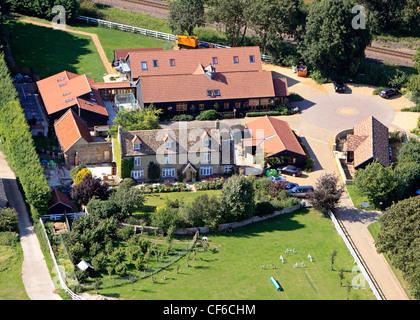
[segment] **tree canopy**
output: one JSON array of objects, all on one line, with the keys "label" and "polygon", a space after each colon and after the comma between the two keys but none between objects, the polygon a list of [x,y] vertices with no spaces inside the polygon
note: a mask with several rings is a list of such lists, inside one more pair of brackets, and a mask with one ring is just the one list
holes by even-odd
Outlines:
[{"label": "tree canopy", "polygon": [[377,238],[376,245],[379,252],[388,254],[394,266],[403,271],[404,277],[410,284],[412,294],[416,299],[420,299],[420,240],[420,197],[413,197],[398,202],[387,209],[379,220],[381,228]]},{"label": "tree canopy", "polygon": [[177,34],[182,35],[182,34],[193,35],[195,27],[201,27],[204,23],[204,9],[203,0],[177,0],[170,2],[170,8],[169,15],[168,19],[169,25],[173,33]]},{"label": "tree canopy", "polygon": [[345,78],[356,74],[363,58],[365,57],[365,47],[371,43],[371,36],[368,24],[366,28],[355,29],[352,25],[352,21],[355,16],[351,11],[355,4],[349,0],[319,0],[311,4],[307,18],[305,35],[300,43],[300,51],[304,61],[313,70],[318,70],[323,78],[337,80],[337,78]]}]

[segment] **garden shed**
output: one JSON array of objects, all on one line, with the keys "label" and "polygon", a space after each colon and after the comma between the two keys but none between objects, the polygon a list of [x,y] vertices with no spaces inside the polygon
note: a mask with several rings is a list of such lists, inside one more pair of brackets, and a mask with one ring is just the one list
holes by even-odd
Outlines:
[{"label": "garden shed", "polygon": [[88,272],[89,276],[92,276],[94,274],[94,270],[92,266],[87,262],[84,260],[83,260],[76,266],[81,270],[87,272]]}]

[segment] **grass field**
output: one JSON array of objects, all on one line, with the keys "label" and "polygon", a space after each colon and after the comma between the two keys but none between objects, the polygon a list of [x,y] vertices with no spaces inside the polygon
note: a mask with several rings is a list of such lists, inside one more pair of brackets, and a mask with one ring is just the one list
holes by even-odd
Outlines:
[{"label": "grass field", "polygon": [[[41,77],[41,79],[47,77],[65,70],[79,74],[84,74],[98,82],[103,82],[103,77],[106,73],[106,69],[102,62],[91,37],[87,36],[49,28],[13,20],[7,20],[5,23],[5,33],[13,32],[13,38],[9,41],[16,64],[21,67],[32,67],[35,73]],[[118,49],[139,48],[162,47],[166,49],[171,49],[174,43],[149,37],[142,35],[111,29],[86,25],[78,24],[67,28],[99,35],[99,39],[109,61],[113,61],[113,50]],[[22,17],[24,18],[44,23],[51,23],[45,20],[27,17]]]},{"label": "grass field", "polygon": [[[347,299],[347,287],[340,287],[339,270],[344,269],[344,284],[356,275],[350,272],[354,266],[354,261],[329,219],[314,210],[302,209],[298,211],[237,229],[232,233],[216,233],[208,235],[211,250],[200,251],[194,260],[189,261],[190,267],[187,267],[185,257],[165,271],[166,281],[162,272],[155,275],[153,284],[150,277],[134,282],[134,291],[131,284],[115,288],[99,289],[100,294],[132,300],[139,299],[179,300],[184,299],[188,300],[219,299],[224,300],[241,299],[271,300],[276,299],[292,300],[323,299],[340,300]],[[349,295],[350,299],[375,299],[370,289],[352,289]],[[285,290],[281,292],[276,291],[270,280],[273,275]],[[331,271],[331,255],[334,249],[338,250],[333,270]],[[306,268],[293,268],[296,262],[305,262]],[[296,248],[297,254],[284,253],[287,248]],[[275,270],[270,266],[263,270],[263,265],[275,265]],[[283,265],[279,258],[281,254],[286,261]],[[308,260],[308,253],[313,257],[313,263]],[[179,273],[175,273],[178,265],[180,266]]]},{"label": "grass field", "polygon": [[19,242],[9,245],[4,244],[8,237],[6,232],[0,232],[0,300],[29,300],[23,284],[21,276],[21,268],[23,260],[23,253]]}]

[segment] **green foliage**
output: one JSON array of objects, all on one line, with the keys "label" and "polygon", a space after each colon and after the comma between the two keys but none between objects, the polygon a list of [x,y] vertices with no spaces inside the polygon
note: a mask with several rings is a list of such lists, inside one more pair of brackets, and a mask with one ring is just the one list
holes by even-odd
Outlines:
[{"label": "green foliage", "polygon": [[176,228],[180,227],[182,221],[179,215],[178,210],[166,206],[164,207],[160,207],[158,208],[153,216],[152,221],[152,225],[159,228],[162,232],[167,232],[171,226],[172,227]]},{"label": "green foliage", "polygon": [[121,159],[121,172],[120,177],[124,179],[125,178],[129,178],[134,167],[134,158],[130,158],[128,159]]},{"label": "green foliage", "polygon": [[180,208],[180,217],[184,220],[187,225],[194,227],[215,226],[217,221],[219,209],[219,204],[218,199],[215,195],[211,197],[206,194],[203,194],[195,199],[191,202],[184,205]]},{"label": "green foliage", "polygon": [[390,167],[386,168],[376,161],[375,161],[363,168],[356,171],[354,179],[354,184],[360,193],[361,194],[367,196],[368,200],[378,207],[381,202],[386,206],[390,205],[396,199],[397,182],[394,173]]},{"label": "green foliage", "polygon": [[36,17],[43,18],[50,20],[57,15],[57,13],[53,13],[52,8],[56,5],[61,5],[65,8],[66,12],[66,20],[70,21],[75,19],[79,14],[80,5],[78,0],[41,0],[37,1],[27,0],[8,0],[10,7],[10,11]]},{"label": "green foliage", "polygon": [[176,115],[170,119],[172,120],[170,121],[192,121],[194,120],[194,116],[185,114],[181,114],[180,115]]},{"label": "green foliage", "polygon": [[314,208],[324,213],[334,210],[338,204],[342,195],[344,191],[344,186],[339,184],[338,176],[329,173],[325,173],[318,178],[315,185],[314,192],[312,196],[310,201]]},{"label": "green foliage", "polygon": [[420,243],[418,240],[420,236],[420,228],[418,222],[420,218],[420,197],[414,197],[400,201],[393,205],[385,211],[380,220],[381,229],[378,235],[376,243],[379,252],[388,254],[394,266],[403,271],[404,277],[410,284],[411,292],[416,299],[420,299],[420,267],[418,262],[420,261]]},{"label": "green foliage", "polygon": [[105,219],[113,216],[120,220],[124,217],[121,213],[120,215],[120,209],[118,205],[113,201],[107,200],[102,200],[94,198],[88,202],[87,207],[87,212],[91,215],[97,216],[101,219]]},{"label": "green foliage", "polygon": [[175,0],[170,2],[170,8],[168,20],[169,25],[173,33],[180,35],[186,34],[189,35],[193,35],[194,28],[202,26],[204,23],[204,1],[200,0]]},{"label": "green foliage", "polygon": [[124,215],[131,214],[136,210],[142,207],[144,202],[144,197],[142,193],[139,188],[123,185],[121,185],[115,189],[117,190],[113,190],[109,198],[109,200],[117,204],[121,211]]},{"label": "green foliage", "polygon": [[245,116],[248,117],[261,117],[266,115],[269,116],[275,116],[284,115],[282,111],[263,111],[259,112],[247,112]]},{"label": "green foliage", "polygon": [[0,232],[9,231],[18,231],[17,227],[18,221],[17,213],[14,208],[0,208]]},{"label": "green foliage", "polygon": [[303,59],[310,68],[319,70],[321,76],[330,79],[353,76],[357,73],[362,60],[366,46],[370,44],[371,36],[368,25],[366,29],[355,29],[351,26],[354,15],[351,8],[356,4],[351,1],[343,0],[321,0],[312,3],[308,15],[306,22],[306,31],[302,41],[300,43],[300,49]]},{"label": "green foliage", "polygon": [[201,111],[199,115],[196,118],[196,120],[216,120],[217,118],[217,111],[213,109],[211,109],[209,110]]},{"label": "green foliage", "polygon": [[160,165],[151,161],[148,166],[148,178],[153,181],[153,180],[157,180],[160,179]]},{"label": "green foliage", "polygon": [[255,199],[254,201],[255,192],[252,181],[248,180],[244,175],[232,175],[224,184],[219,197],[220,205],[220,211],[221,219],[224,223],[243,220],[251,217],[254,215],[255,207]]},{"label": "green foliage", "polygon": [[76,185],[80,184],[87,175],[91,175],[91,171],[90,170],[86,168],[82,168],[77,172],[74,184]]},{"label": "green foliage", "polygon": [[17,92],[12,90],[12,82],[3,55],[0,58],[0,133],[2,150],[6,155],[10,165],[19,179],[21,185],[27,202],[32,210],[31,211],[32,216],[36,219],[38,215],[47,212],[50,195],[50,188],[48,184],[34,146],[32,137],[22,109],[18,100],[16,100]]}]

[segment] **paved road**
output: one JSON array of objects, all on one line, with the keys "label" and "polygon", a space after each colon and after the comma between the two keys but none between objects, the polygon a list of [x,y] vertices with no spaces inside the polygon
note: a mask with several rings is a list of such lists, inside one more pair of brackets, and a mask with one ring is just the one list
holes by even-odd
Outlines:
[{"label": "paved road", "polygon": [[54,292],[55,289],[37,237],[35,233],[24,202],[16,181],[16,177],[6,161],[4,154],[0,152],[0,176],[3,180],[10,206],[14,208],[18,213],[18,222],[20,242],[23,250],[24,260],[22,266],[22,278],[27,293],[31,300],[61,300],[60,296]]}]

